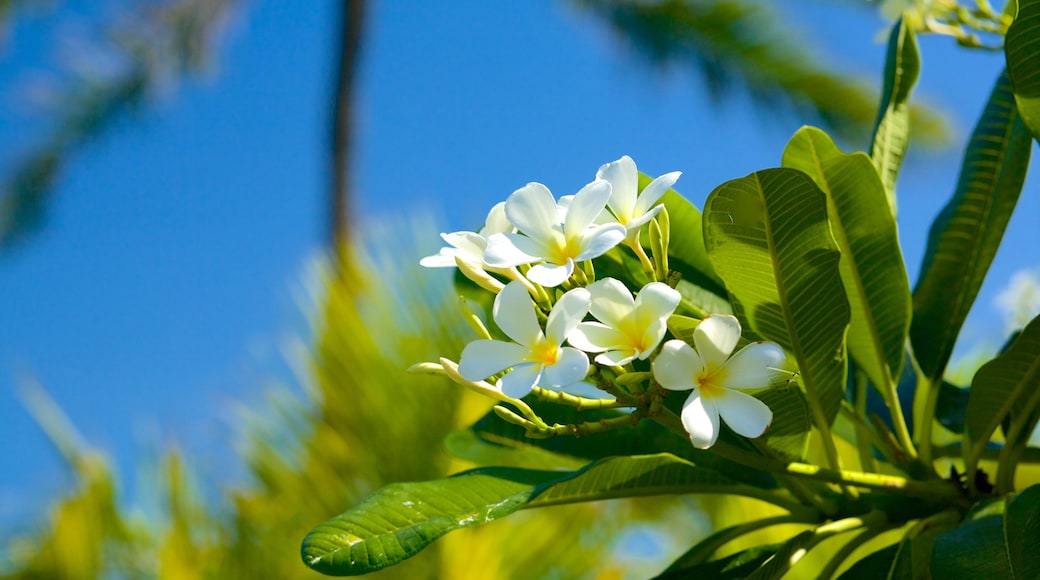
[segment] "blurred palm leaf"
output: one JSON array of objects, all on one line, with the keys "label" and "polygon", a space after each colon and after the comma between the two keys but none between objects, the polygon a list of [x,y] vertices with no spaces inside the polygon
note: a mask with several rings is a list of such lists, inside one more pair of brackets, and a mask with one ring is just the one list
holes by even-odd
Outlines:
[{"label": "blurred palm leaf", "polygon": [[[171,82],[203,68],[235,0],[173,0],[162,4],[145,3],[115,24],[105,28],[91,48],[95,53],[76,63],[66,74],[56,95],[52,95],[53,127],[42,143],[18,160],[10,174],[0,179],[0,249],[10,246],[35,230],[41,222],[61,169],[75,151],[102,135],[120,118],[139,109]],[[13,6],[0,0],[0,24],[9,14]]]},{"label": "blurred palm leaf", "polygon": [[[619,38],[652,63],[661,67],[676,66],[699,71],[710,95],[718,102],[739,88],[745,89],[756,102],[772,112],[794,109],[798,113],[811,116],[841,137],[865,143],[877,114],[877,91],[869,84],[825,66],[814,57],[813,47],[792,30],[783,26],[780,17],[761,3],[741,0],[572,0],[575,4],[605,21]],[[934,143],[945,138],[943,121],[931,112],[916,110],[918,128],[922,141]]]}]

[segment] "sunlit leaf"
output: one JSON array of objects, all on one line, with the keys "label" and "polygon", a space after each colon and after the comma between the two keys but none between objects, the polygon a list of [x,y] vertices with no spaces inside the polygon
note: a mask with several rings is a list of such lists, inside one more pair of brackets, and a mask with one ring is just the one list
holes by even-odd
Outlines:
[{"label": "sunlit leaf", "polygon": [[851,310],[851,318],[847,339],[849,353],[863,368],[876,386],[882,389],[900,376],[911,315],[911,301],[909,283],[899,244],[895,219],[887,210],[885,188],[869,158],[863,153],[843,154],[826,134],[816,128],[806,127],[798,131],[788,144],[783,157],[783,165],[808,173],[827,196],[831,229],[842,255],[841,272]]},{"label": "sunlit leaf", "polygon": [[815,393],[829,424],[836,416],[845,389],[846,361],[844,338],[850,314],[839,270],[839,252],[830,231],[825,194],[802,172],[791,169],[768,169],[722,184],[708,196],[704,217],[706,246],[715,269],[726,283],[735,311],[745,324],[759,336],[778,343],[795,357],[810,397]]},{"label": "sunlit leaf", "polygon": [[910,134],[910,94],[919,74],[920,64],[914,31],[902,18],[894,25],[890,34],[884,76],[881,105],[872,141],[871,156],[877,168],[887,193],[889,205],[893,216],[896,212],[895,186],[902,161],[908,147]]},{"label": "sunlit leaf", "polygon": [[1017,112],[1006,74],[1001,74],[968,144],[955,194],[932,224],[919,279],[913,294],[914,310],[910,336],[915,355],[922,371],[934,383],[941,379],[952,352],[958,334],[985,277],[1021,191],[1029,161],[1032,138]]},{"label": "sunlit leaf", "polygon": [[522,470],[511,468],[484,468],[463,473],[449,478],[416,483],[394,484],[383,488],[354,508],[318,526],[304,540],[302,554],[304,561],[318,572],[341,575],[362,574],[396,564],[414,555],[448,531],[489,522],[527,506],[533,507],[616,498],[672,493],[723,493],[760,495],[751,488],[734,482],[713,471],[668,454],[606,458],[573,472]]}]

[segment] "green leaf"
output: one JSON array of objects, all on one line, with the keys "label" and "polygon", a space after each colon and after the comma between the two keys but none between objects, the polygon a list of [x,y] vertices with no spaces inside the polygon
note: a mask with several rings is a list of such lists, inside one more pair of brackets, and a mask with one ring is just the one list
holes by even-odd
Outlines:
[{"label": "green leaf", "polygon": [[915,355],[923,373],[934,383],[940,380],[951,355],[959,331],[981,286],[1021,191],[1029,161],[1032,138],[1017,112],[1006,74],[1001,74],[967,147],[956,191],[950,201],[933,222],[919,280],[913,294],[914,310],[910,336]]},{"label": "green leaf", "polygon": [[816,536],[811,529],[798,534],[786,541],[772,557],[767,560],[757,569],[746,577],[749,580],[770,580],[783,577],[799,559],[799,553],[803,553],[814,545]]},{"label": "green leaf", "polygon": [[581,470],[568,472],[528,470],[496,467],[473,470],[448,478],[425,482],[392,484],[381,489],[357,506],[319,525],[303,540],[302,557],[307,565],[322,573],[336,575],[357,575],[383,569],[411,557],[440,537],[453,530],[489,522],[524,508],[625,497],[680,493],[724,493],[761,497],[759,490],[735,483],[716,472],[668,454],[607,458],[590,464]]},{"label": "green leaf", "polygon": [[784,151],[783,166],[803,171],[810,176],[827,196],[831,229],[842,255],[841,273],[851,310],[851,318],[847,339],[849,353],[866,372],[875,386],[884,388],[900,376],[911,315],[911,300],[909,283],[899,244],[895,219],[888,210],[885,188],[869,158],[864,153],[843,154],[824,132],[812,127],[804,127],[795,134]]},{"label": "green leaf", "polygon": [[890,34],[884,76],[881,105],[872,141],[871,156],[884,183],[892,215],[896,213],[895,187],[902,160],[908,147],[910,132],[910,93],[917,80],[920,69],[919,54],[913,29],[902,18],[894,25]]},{"label": "green leaf", "polygon": [[1025,123],[1030,129],[1034,138],[1040,140],[1040,0],[1020,0],[1017,16],[1009,28],[1005,38],[1005,53],[1009,78],[1018,108]]},{"label": "green leaf", "polygon": [[802,390],[795,385],[775,387],[754,395],[766,404],[773,413],[773,421],[763,437],[770,448],[784,458],[794,461],[802,461],[806,458],[812,425],[812,417],[810,407]]},{"label": "green leaf", "polygon": [[950,524],[919,524],[912,526],[898,543],[870,554],[857,562],[840,576],[840,580],[869,580],[882,579],[887,580],[929,578],[930,558],[935,541],[939,534],[949,528]]},{"label": "green leaf", "polygon": [[704,234],[709,256],[716,271],[726,283],[735,311],[747,327],[760,337],[776,342],[795,357],[810,397],[815,395],[829,425],[837,414],[844,391],[846,372],[845,334],[850,314],[839,270],[840,255],[830,230],[826,197],[807,175],[794,169],[768,169],[722,184],[709,195],[705,206]]},{"label": "green leaf", "polygon": [[931,569],[933,577],[949,580],[973,580],[979,578],[1040,578],[1040,486],[1033,485],[1013,498],[1006,497],[999,501],[1005,505],[1003,513],[984,515],[966,521],[959,527],[941,534],[936,540],[931,559]]},{"label": "green leaf", "polygon": [[782,546],[781,544],[772,544],[759,546],[722,558],[687,567],[670,568],[653,580],[683,580],[693,578],[706,578],[722,580],[742,580],[760,568],[775,555]]},{"label": "green leaf", "polygon": [[1007,416],[1030,415],[1035,409],[1027,406],[1027,400],[1040,386],[1040,316],[1031,321],[1005,352],[982,366],[973,378],[966,411],[966,434],[971,446],[984,445]]}]

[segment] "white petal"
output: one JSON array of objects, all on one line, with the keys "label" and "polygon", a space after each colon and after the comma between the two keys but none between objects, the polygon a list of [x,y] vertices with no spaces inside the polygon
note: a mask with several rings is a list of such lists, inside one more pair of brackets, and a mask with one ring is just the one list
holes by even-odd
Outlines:
[{"label": "white petal", "polygon": [[506,215],[505,208],[505,202],[499,202],[490,210],[485,222],[485,227],[480,233],[485,237],[498,233],[502,233],[511,232],[514,227]]},{"label": "white petal", "polygon": [[543,185],[539,183],[530,183],[516,191],[507,198],[505,210],[509,221],[518,228],[521,232],[530,237],[544,239],[549,236],[553,225],[559,225],[557,213],[557,205],[550,191]]},{"label": "white petal", "polygon": [[626,155],[615,161],[601,166],[597,173],[597,178],[608,180],[612,187],[612,194],[608,204],[615,215],[622,223],[626,223],[632,216],[636,202],[638,186],[638,173],[634,161]]},{"label": "white petal", "polygon": [[580,246],[582,250],[575,260],[580,261],[592,259],[600,256],[608,251],[625,239],[627,231],[623,225],[617,223],[597,225],[584,230],[580,236]]},{"label": "white petal", "polygon": [[652,365],[653,376],[664,389],[682,391],[694,388],[696,375],[703,370],[703,362],[694,349],[681,340],[671,340],[665,343]]},{"label": "white petal", "polygon": [[681,294],[666,284],[658,282],[648,284],[641,289],[634,300],[634,306],[641,321],[645,321],[653,319],[665,319],[673,313],[681,299]]},{"label": "white petal", "polygon": [[542,384],[554,387],[566,386],[580,381],[585,378],[589,367],[589,361],[586,354],[574,348],[562,347],[559,358],[555,364],[546,366],[543,371]]},{"label": "white petal", "polygon": [[723,365],[735,347],[741,334],[741,326],[735,317],[728,315],[716,314],[704,318],[694,330],[694,342],[698,353],[704,361],[707,367],[717,368]]},{"label": "white petal", "polygon": [[442,239],[450,245],[458,249],[461,253],[479,260],[482,258],[486,247],[486,239],[477,233],[466,231],[446,233],[441,234]]},{"label": "white petal", "polygon": [[604,351],[621,344],[625,337],[616,330],[598,322],[581,322],[567,337],[569,343],[582,350],[595,353]]},{"label": "white petal", "polygon": [[554,305],[548,316],[546,326],[546,336],[551,344],[562,345],[567,336],[576,328],[588,312],[590,301],[590,292],[583,288],[575,288],[565,293]]},{"label": "white petal", "polygon": [[495,322],[508,337],[517,343],[526,347],[530,347],[538,343],[543,335],[536,316],[535,307],[525,287],[519,281],[512,281],[497,295],[493,308],[493,317]]},{"label": "white petal", "polygon": [[756,342],[746,346],[726,362],[725,367],[726,371],[721,386],[731,389],[756,389],[768,387],[777,368],[781,368],[786,356],[784,352],[777,344],[769,342]]},{"label": "white petal", "polygon": [[681,175],[681,172],[676,171],[659,176],[646,186],[639,196],[635,203],[633,214],[639,216],[646,214],[649,209],[654,206],[667,191],[671,188]]},{"label": "white petal", "polygon": [[553,226],[554,230],[550,238],[545,240],[532,238],[516,233],[507,233],[503,235],[507,237],[515,247],[528,256],[537,257],[537,261],[541,261],[553,253],[552,247],[554,247],[557,239],[562,240],[563,236],[562,233],[558,232],[559,226]]},{"label": "white petal", "polygon": [[559,224],[565,224],[567,212],[576,195],[567,195],[557,199],[557,212]]},{"label": "white petal", "polygon": [[632,349],[628,349],[626,350],[611,350],[598,355],[595,358],[596,362],[604,365],[617,366],[623,365],[635,359],[637,353]]},{"label": "white petal", "polygon": [[533,363],[529,363],[514,367],[512,371],[503,376],[496,384],[506,396],[518,399],[526,396],[542,377],[542,365]]},{"label": "white petal", "polygon": [[665,319],[658,319],[647,325],[643,333],[641,343],[643,350],[637,354],[641,360],[645,360],[653,351],[664,337],[667,328]]},{"label": "white petal", "polygon": [[713,400],[706,400],[700,396],[698,392],[694,390],[684,404],[681,413],[681,420],[685,429],[690,435],[691,440],[694,446],[700,449],[707,449],[715,444],[720,430],[719,415]]},{"label": "white petal", "polygon": [[569,238],[573,238],[582,234],[588,227],[592,225],[603,210],[611,194],[610,183],[601,179],[590,183],[583,187],[575,196],[566,212],[566,220],[564,224],[564,233]]},{"label": "white petal", "polygon": [[772,412],[766,404],[756,398],[742,392],[729,390],[725,394],[711,399],[715,404],[722,419],[734,432],[745,437],[754,438],[761,436],[772,421]]},{"label": "white petal", "polygon": [[590,310],[594,317],[605,324],[616,328],[631,315],[636,303],[631,293],[623,283],[613,278],[604,278],[588,286],[592,299]]},{"label": "white petal", "polygon": [[483,258],[484,263],[491,267],[502,268],[507,268],[542,260],[538,256],[528,254],[518,247],[510,236],[526,239],[515,234],[508,234],[499,233],[490,236],[487,240],[487,246]]},{"label": "white petal", "polygon": [[420,260],[420,265],[426,267],[456,267],[455,256],[457,252],[456,248],[441,248],[437,254],[425,257]]},{"label": "white petal", "polygon": [[458,371],[466,380],[479,381],[508,368],[523,362],[529,353],[528,349],[516,344],[493,340],[478,340],[470,343],[464,348],[459,365]]},{"label": "white petal", "polygon": [[566,264],[558,265],[545,263],[533,265],[527,273],[527,278],[532,281],[546,287],[554,287],[560,285],[572,275],[574,270],[574,260],[568,260]]},{"label": "white petal", "polygon": [[651,220],[654,217],[663,209],[664,205],[658,205],[641,215],[630,220],[625,224],[627,230],[630,234],[636,231]]}]

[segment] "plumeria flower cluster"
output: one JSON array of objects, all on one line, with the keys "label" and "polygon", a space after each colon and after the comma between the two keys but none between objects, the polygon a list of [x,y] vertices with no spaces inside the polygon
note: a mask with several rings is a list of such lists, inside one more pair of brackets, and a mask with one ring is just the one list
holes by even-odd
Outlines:
[{"label": "plumeria flower cluster", "polygon": [[[615,408],[633,408],[629,417],[636,420],[662,412],[661,399],[670,391],[691,391],[680,413],[680,420],[695,447],[708,448],[716,443],[723,421],[737,434],[752,438],[762,436],[773,418],[769,407],[745,391],[766,388],[786,355],[773,343],[753,343],[733,354],[742,333],[738,320],[722,313],[704,318],[693,331],[692,344],[674,338],[665,342],[669,320],[681,306],[682,294],[664,281],[669,273],[656,271],[640,242],[640,229],[653,221],[657,240],[654,253],[667,252],[667,214],[660,200],[681,175],[676,171],[654,179],[640,192],[639,173],[628,155],[600,167],[595,179],[575,194],[557,200],[543,184],[529,183],[492,208],[481,231],[441,234],[448,246],[420,262],[427,267],[457,267],[466,277],[496,295],[490,317],[503,336],[496,338],[474,312],[468,319],[482,337],[466,345],[457,364],[449,359],[417,365],[415,370],[445,374],[457,382],[520,410],[523,417],[497,406],[499,416],[526,427],[530,436],[548,436],[562,432],[582,432],[576,426],[547,426],[521,399],[535,391],[542,400]],[[622,245],[634,251],[654,279],[634,290],[615,277],[594,280],[592,261]],[[592,400],[566,394],[592,384],[614,398]]]}]

